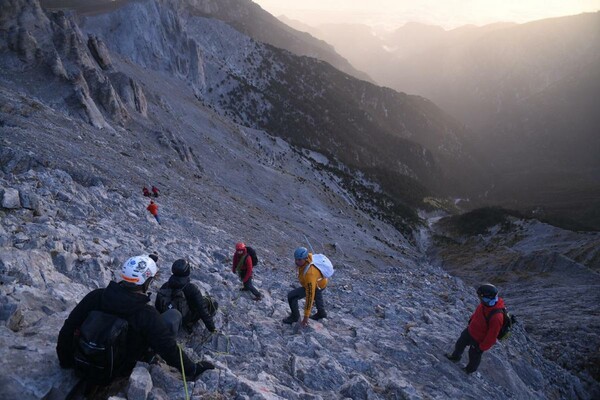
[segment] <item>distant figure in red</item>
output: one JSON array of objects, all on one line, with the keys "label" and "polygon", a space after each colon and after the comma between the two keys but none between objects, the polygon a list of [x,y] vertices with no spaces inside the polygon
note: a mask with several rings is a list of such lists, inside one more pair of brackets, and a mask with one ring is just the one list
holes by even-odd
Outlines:
[{"label": "distant figure in red", "polygon": [[159,193],[159,191],[157,187],[153,186],[152,187],[151,189],[153,194],[155,198],[158,197]]},{"label": "distant figure in red", "polygon": [[151,195],[151,194],[147,187],[145,185],[143,188],[143,196],[148,197],[152,196]]},{"label": "distant figure in red", "polygon": [[262,299],[262,295],[254,286],[252,282],[253,265],[252,260],[247,247],[244,243],[240,242],[236,244],[235,251],[233,258],[232,272],[237,274],[240,278],[243,284],[241,291],[250,291],[255,296],[254,300],[258,301]]},{"label": "distant figure in red", "polygon": [[152,200],[150,200],[150,204],[148,205],[147,209],[155,218],[159,225],[160,225],[160,220],[158,214],[158,205]]}]

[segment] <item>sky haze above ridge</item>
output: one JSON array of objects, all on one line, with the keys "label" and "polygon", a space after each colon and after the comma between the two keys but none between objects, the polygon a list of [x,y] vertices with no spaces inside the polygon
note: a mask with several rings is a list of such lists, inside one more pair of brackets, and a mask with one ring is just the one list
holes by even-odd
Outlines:
[{"label": "sky haze above ridge", "polygon": [[512,22],[521,23],[548,18],[579,14],[585,12],[595,12],[600,10],[600,0],[433,0],[373,0],[369,1],[359,0],[304,0],[300,2],[296,0],[252,0],[264,9],[277,17],[281,15],[315,26],[326,23],[360,23],[380,28],[397,29],[409,21],[441,26],[447,30],[469,24],[480,26],[497,22]]}]

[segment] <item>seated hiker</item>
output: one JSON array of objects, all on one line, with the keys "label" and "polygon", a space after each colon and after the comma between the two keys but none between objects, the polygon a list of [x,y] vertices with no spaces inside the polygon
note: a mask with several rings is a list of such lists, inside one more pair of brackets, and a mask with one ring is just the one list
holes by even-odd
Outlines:
[{"label": "seated hiker", "polygon": [[[293,290],[288,293],[288,302],[292,313],[282,321],[287,324],[292,324],[298,321],[299,317],[299,312],[298,301],[303,298],[306,298],[305,303],[304,316],[300,324],[304,327],[308,325],[309,319],[317,320],[327,317],[322,293],[328,284],[328,279],[324,277],[319,269],[312,264],[312,255],[305,247],[300,247],[295,250],[294,255],[295,262],[298,272],[298,280],[302,286]],[[314,302],[318,312],[311,317],[310,314]]]},{"label": "seated hiker", "polygon": [[153,185],[151,189],[154,197],[155,197],[155,198],[159,196],[159,189],[155,186]]},{"label": "seated hiker", "polygon": [[498,297],[498,289],[493,285],[488,283],[480,286],[477,291],[480,303],[470,318],[467,328],[463,330],[455,345],[454,351],[450,354],[445,354],[447,358],[454,362],[459,362],[466,346],[470,346],[468,351],[469,361],[467,365],[464,369],[469,374],[476,371],[480,363],[483,352],[488,350],[496,343],[496,339],[503,325],[504,319],[504,313],[492,310],[501,310],[505,307],[503,299]]},{"label": "seated hiker", "polygon": [[176,310],[180,317],[178,321],[169,321],[173,324],[178,325],[182,325],[186,331],[191,332],[194,326],[201,318],[206,328],[211,332],[217,332],[214,322],[213,317],[218,307],[218,303],[209,296],[203,296],[201,292],[196,285],[190,282],[190,277],[191,267],[189,262],[183,259],[178,259],[171,266],[172,275],[167,282],[162,285],[157,295],[155,306],[158,311],[164,314],[165,313]]},{"label": "seated hiker", "polygon": [[252,248],[246,246],[242,241],[236,244],[235,252],[233,258],[232,272],[237,274],[240,278],[243,284],[242,291],[250,291],[255,296],[253,300],[259,301],[262,299],[262,295],[254,286],[252,281],[254,261],[248,251]]},{"label": "seated hiker", "polygon": [[143,196],[148,197],[152,196],[151,195],[151,194],[147,187],[145,185],[143,188]]},{"label": "seated hiker", "polygon": [[129,375],[138,360],[144,359],[149,350],[158,353],[169,365],[178,369],[189,379],[195,380],[202,372],[214,368],[213,364],[206,362],[193,363],[184,352],[180,352],[174,336],[157,310],[149,304],[150,298],[146,293],[158,270],[155,260],[146,255],[129,258],[116,274],[122,279],[119,283],[111,281],[107,287],[93,290],[84,297],[70,313],[59,333],[56,350],[61,368],[73,368],[87,380],[100,384],[107,384],[117,377]]}]

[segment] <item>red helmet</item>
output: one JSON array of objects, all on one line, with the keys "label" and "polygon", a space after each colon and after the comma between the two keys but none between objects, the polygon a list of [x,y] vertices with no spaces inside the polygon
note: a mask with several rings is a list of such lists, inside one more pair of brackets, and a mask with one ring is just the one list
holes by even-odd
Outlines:
[{"label": "red helmet", "polygon": [[242,242],[237,242],[235,248],[236,248],[236,252],[242,252],[246,251],[246,245]]}]

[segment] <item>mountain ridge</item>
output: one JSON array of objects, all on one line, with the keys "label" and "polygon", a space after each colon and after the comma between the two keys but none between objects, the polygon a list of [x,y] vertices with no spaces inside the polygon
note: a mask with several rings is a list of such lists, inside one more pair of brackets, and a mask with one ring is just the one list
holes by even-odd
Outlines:
[{"label": "mountain ridge", "polygon": [[[447,31],[417,24],[401,28],[392,34],[366,37],[358,30],[351,30],[353,46],[345,46],[338,32],[328,34],[325,26],[312,34],[330,40],[350,61],[371,74],[375,80],[394,89],[427,97],[466,126],[463,143],[470,146],[473,156],[485,161],[489,169],[489,187],[481,186],[478,194],[488,193],[475,203],[482,205],[496,204],[529,212],[539,208],[556,221],[564,220],[571,229],[598,229],[600,222],[597,201],[590,201],[598,190],[599,167],[597,154],[600,149],[597,132],[600,126],[594,107],[599,92],[597,72],[600,68],[600,22],[600,11],[518,24],[496,24],[479,27],[465,27]],[[586,208],[581,212],[571,212],[553,199],[555,195],[565,199],[573,196],[572,209]],[[543,176],[554,174],[554,179],[549,183]],[[556,187],[567,187],[562,192]],[[540,190],[528,190],[538,186]]]}]

